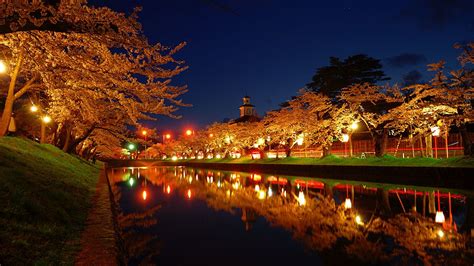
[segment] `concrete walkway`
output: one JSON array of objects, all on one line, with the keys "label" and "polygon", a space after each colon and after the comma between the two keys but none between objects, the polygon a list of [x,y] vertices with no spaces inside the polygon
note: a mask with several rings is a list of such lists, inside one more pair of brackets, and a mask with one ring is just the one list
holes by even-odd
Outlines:
[{"label": "concrete walkway", "polygon": [[102,169],[100,175],[93,198],[93,205],[88,215],[86,223],[86,227],[81,237],[81,245],[82,249],[75,262],[76,265],[117,265],[120,263],[117,259],[118,250],[116,244],[116,237],[114,229],[113,218],[109,194],[109,190],[106,176],[105,169]]}]

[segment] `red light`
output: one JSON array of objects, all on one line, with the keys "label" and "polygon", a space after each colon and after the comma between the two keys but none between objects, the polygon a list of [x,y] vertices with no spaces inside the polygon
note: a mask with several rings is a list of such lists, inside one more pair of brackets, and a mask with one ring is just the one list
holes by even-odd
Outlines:
[{"label": "red light", "polygon": [[192,193],[190,189],[189,188],[187,192],[187,196],[190,200],[192,196]]},{"label": "red light", "polygon": [[191,134],[193,133],[192,130],[188,129],[189,130],[185,130],[187,131],[185,132],[187,136],[193,135]]}]

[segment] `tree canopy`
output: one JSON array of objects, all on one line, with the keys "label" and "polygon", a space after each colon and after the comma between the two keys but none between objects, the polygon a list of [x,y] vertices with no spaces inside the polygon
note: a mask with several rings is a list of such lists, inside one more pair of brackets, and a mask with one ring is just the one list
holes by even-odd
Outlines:
[{"label": "tree canopy", "polygon": [[379,60],[364,54],[357,54],[342,60],[337,57],[330,57],[330,65],[324,67],[318,68],[312,79],[312,81],[305,86],[310,89],[321,93],[333,99],[335,99],[340,93],[342,89],[351,85],[363,83],[367,83],[376,84],[377,82],[389,80],[391,79],[386,76],[382,69],[382,65]]}]

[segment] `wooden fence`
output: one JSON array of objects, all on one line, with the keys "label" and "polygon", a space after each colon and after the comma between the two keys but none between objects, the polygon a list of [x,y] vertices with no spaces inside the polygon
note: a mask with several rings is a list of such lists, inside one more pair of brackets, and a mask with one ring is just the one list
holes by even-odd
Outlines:
[{"label": "wooden fence", "polygon": [[[462,136],[458,133],[453,133],[448,135],[447,142],[444,136],[436,137],[429,136],[427,137],[416,137],[412,139],[408,138],[392,137],[388,138],[385,150],[386,154],[401,158],[424,157],[442,158],[463,156]],[[375,155],[374,142],[372,139],[356,139],[352,141],[352,157],[371,157]],[[322,157],[322,149],[315,147],[295,147],[292,152],[292,156],[297,157]],[[347,157],[350,155],[350,142],[334,142],[332,148],[331,153],[338,156]],[[284,151],[278,150],[279,157],[284,157]],[[272,149],[271,155],[275,157],[276,151]],[[470,132],[470,138],[474,137],[474,133]]]}]

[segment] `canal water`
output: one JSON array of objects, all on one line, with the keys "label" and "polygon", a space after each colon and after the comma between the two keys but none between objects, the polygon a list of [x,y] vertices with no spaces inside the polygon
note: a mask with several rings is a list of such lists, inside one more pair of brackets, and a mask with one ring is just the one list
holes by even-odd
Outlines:
[{"label": "canal water", "polygon": [[[278,176],[255,173],[232,172],[181,167],[108,168],[108,175],[118,210],[118,221],[124,246],[124,256],[130,265],[148,264],[165,265],[310,265],[385,264],[390,265],[455,264],[473,264],[466,231],[470,230],[472,211],[470,211],[472,192],[439,188],[401,186],[385,184],[353,182],[342,179],[324,179],[312,177]],[[445,223],[436,223],[434,219],[443,217]]]}]

